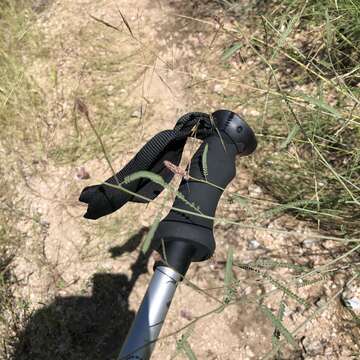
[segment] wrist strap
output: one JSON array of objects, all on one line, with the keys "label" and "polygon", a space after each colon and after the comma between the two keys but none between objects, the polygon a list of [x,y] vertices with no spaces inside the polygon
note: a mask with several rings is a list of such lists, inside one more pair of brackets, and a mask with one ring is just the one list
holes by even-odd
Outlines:
[{"label": "wrist strap", "polygon": [[[177,166],[179,165],[187,138],[192,137],[203,139],[212,134],[215,129],[213,126],[210,115],[206,113],[196,112],[192,112],[184,115],[178,120],[173,130],[168,130],[162,131],[149,140],[133,158],[128,164],[115,175],[105,181],[110,184],[116,185],[123,182],[125,177],[136,172],[143,170],[150,171],[159,175],[168,183],[172,180],[174,174],[163,164],[165,160],[169,161]],[[84,217],[90,219],[96,219],[109,214],[119,209],[128,201],[146,203],[147,201],[136,196],[107,185],[105,183],[86,187],[82,191],[79,200],[89,205]],[[154,199],[162,192],[163,188],[161,185],[155,183],[148,179],[139,179],[127,184],[121,184],[126,189],[150,199]]]}]

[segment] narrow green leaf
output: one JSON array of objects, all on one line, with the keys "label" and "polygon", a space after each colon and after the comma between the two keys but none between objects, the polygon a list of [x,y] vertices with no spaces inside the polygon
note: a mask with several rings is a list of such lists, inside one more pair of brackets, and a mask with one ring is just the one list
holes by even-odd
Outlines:
[{"label": "narrow green leaf", "polygon": [[[280,336],[280,331],[276,326],[273,334],[272,337],[272,344],[274,350],[277,346],[279,342]],[[279,307],[278,314],[277,316],[280,322],[282,322],[284,317],[285,309],[285,304],[283,300],[281,300]]]},{"label": "narrow green leaf", "polygon": [[208,144],[206,143],[202,156],[202,162],[203,174],[206,181],[207,181],[208,172],[207,161],[208,148]]},{"label": "narrow green leaf", "polygon": [[313,205],[318,205],[319,203],[318,201],[314,200],[298,200],[300,201],[296,201],[285,204],[282,204],[273,208],[267,210],[262,213],[261,216],[266,217],[270,217],[280,213],[286,210],[291,209],[301,210],[300,206]]},{"label": "narrow green leaf", "polygon": [[51,74],[50,72],[52,82],[54,87],[57,87],[58,83],[58,71],[56,66],[53,66],[51,69]]},{"label": "narrow green leaf", "polygon": [[292,31],[299,19],[300,15],[301,14],[297,14],[293,17],[292,17],[287,26],[285,30],[282,32],[280,37],[278,41],[277,40],[277,45],[273,52],[273,53],[270,60],[274,59],[278,52],[278,50],[282,48],[286,42],[286,40]]},{"label": "narrow green leaf", "polygon": [[284,316],[285,312],[285,305],[284,301],[281,301],[279,306],[278,319],[279,317],[280,321],[283,321]]},{"label": "narrow green leaf", "polygon": [[158,227],[161,217],[159,216],[157,216],[154,222],[151,226],[143,242],[142,247],[142,252],[145,254],[148,250],[150,246],[151,242]]},{"label": "narrow green leaf", "polygon": [[257,212],[253,207],[250,201],[250,200],[245,197],[235,193],[236,194],[229,194],[229,200],[228,200],[230,203],[235,202],[239,204],[246,212],[250,214],[250,216],[255,217],[257,216]]},{"label": "narrow green leaf", "polygon": [[224,298],[224,303],[228,302],[231,298],[233,294],[233,291],[231,287],[233,282],[233,273],[232,269],[233,263],[233,248],[230,246],[228,251],[226,264],[225,273],[224,283],[226,291]]},{"label": "narrow green leaf", "polygon": [[224,52],[222,56],[222,60],[226,60],[233,56],[242,46],[242,44],[238,43],[237,43],[233,45]]},{"label": "narrow green leaf", "polygon": [[230,246],[228,251],[227,258],[225,273],[225,286],[229,286],[232,283],[233,279],[233,274],[232,270],[233,262],[233,248]]},{"label": "narrow green leaf", "polygon": [[193,323],[187,330],[184,334],[182,334],[180,339],[176,341],[176,347],[178,352],[179,350],[183,351],[188,358],[192,360],[196,360],[196,357],[190,346],[189,342],[187,340],[191,335],[193,332],[195,324]]},{"label": "narrow green leaf", "polygon": [[260,308],[266,316],[267,316],[274,326],[274,327],[278,329],[279,331],[290,344],[296,348],[298,347],[298,346],[295,339],[287,328],[283,325],[282,321],[273,314],[269,308],[268,308],[264,305],[260,305]]},{"label": "narrow green leaf", "polygon": [[191,347],[189,343],[185,338],[182,344],[182,349],[189,360],[197,360],[197,358],[195,354],[191,348]]},{"label": "narrow green leaf", "polygon": [[295,125],[290,131],[285,141],[280,145],[280,149],[284,149],[288,147],[288,146],[291,142],[293,139],[297,134],[299,132],[300,128],[298,124],[295,124]]},{"label": "narrow green leaf", "polygon": [[341,118],[341,114],[334,108],[327,103],[322,99],[311,97],[301,93],[297,94],[306,101],[313,105],[318,107],[323,110],[329,113],[334,115],[337,118]]},{"label": "narrow green leaf", "polygon": [[236,194],[230,194],[229,197],[233,200],[239,203],[241,206],[246,208],[249,204],[249,200],[246,198],[240,195]]}]

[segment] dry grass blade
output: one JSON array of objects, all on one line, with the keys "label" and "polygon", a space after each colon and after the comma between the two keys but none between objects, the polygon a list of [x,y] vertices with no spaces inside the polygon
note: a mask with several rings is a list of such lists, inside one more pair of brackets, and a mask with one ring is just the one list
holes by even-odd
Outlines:
[{"label": "dry grass blade", "polygon": [[89,111],[87,106],[83,100],[79,98],[76,98],[74,104],[74,109],[84,115],[85,115],[86,118],[89,118]]},{"label": "dry grass blade", "polygon": [[[94,133],[102,149],[102,151],[104,155],[109,167],[111,170],[113,175],[117,174],[116,173],[112,165],[109,157],[104,144],[96,128],[90,118],[89,111],[87,106],[83,100],[79,98],[76,98],[74,104],[74,109],[78,111],[85,116],[86,119]],[[118,180],[116,176],[115,177],[115,178],[118,183]]]},{"label": "dry grass blade", "polygon": [[186,180],[188,180],[190,179],[189,174],[185,171],[187,170],[182,169],[180,166],[176,166],[176,165],[167,160],[165,160],[164,163],[165,167],[169,170],[174,174],[176,175],[180,175],[182,177]]},{"label": "dry grass blade", "polygon": [[129,24],[126,18],[120,10],[119,8],[118,11],[123,21],[129,32],[131,36],[135,39],[135,37]]},{"label": "dry grass blade", "polygon": [[105,21],[94,16],[90,14],[88,15],[94,20],[106,26],[107,27],[111,28],[117,31],[121,32],[121,30],[117,27]]}]

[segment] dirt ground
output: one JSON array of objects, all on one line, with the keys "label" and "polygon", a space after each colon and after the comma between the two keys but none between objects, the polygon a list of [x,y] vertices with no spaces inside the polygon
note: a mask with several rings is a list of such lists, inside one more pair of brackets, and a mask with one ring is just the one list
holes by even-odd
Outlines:
[{"label": "dirt ground", "polygon": [[[199,23],[193,34],[180,15],[179,2],[140,0],[136,2],[128,0],[115,1],[61,0],[48,5],[39,15],[38,24],[43,33],[48,55],[32,65],[28,71],[37,81],[47,97],[47,112],[52,115],[49,133],[54,142],[70,141],[74,121],[73,106],[76,96],[84,99],[96,124],[106,127],[110,117],[114,130],[103,134],[115,170],[126,164],[144,143],[159,131],[172,128],[180,115],[193,110],[210,111],[225,105],[212,93],[205,99],[198,87],[192,86],[202,77],[219,77],[219,72],[210,67],[213,56],[211,45],[216,30]],[[32,314],[21,336],[14,359],[115,359],[151,276],[154,257],[141,254],[139,243],[157,215],[157,205],[130,204],[108,217],[94,222],[82,218],[85,209],[77,200],[83,187],[99,182],[112,174],[99,148],[95,152],[59,163],[48,157],[38,164],[38,171],[25,174],[26,185],[21,185],[33,212],[39,215],[42,239],[28,238],[16,260],[16,276],[23,281],[17,295],[29,300]],[[320,245],[307,225],[286,215],[261,223],[267,230],[217,224],[215,228],[217,247],[214,259],[200,264],[192,264],[187,279],[214,297],[222,299],[226,256],[229,246],[233,246],[235,260],[247,262],[266,256],[274,259],[306,264],[318,264],[320,252],[336,253],[335,242],[327,241]],[[243,301],[202,318],[192,327],[188,340],[198,360],[260,359],[269,354],[274,327],[265,314],[245,297]],[[334,299],[320,316],[308,322],[298,331],[299,348],[294,350],[286,346],[281,359],[351,359],[353,351],[352,331],[340,329],[333,317],[346,318],[339,301]],[[153,357],[157,359],[187,358],[183,352],[176,353],[176,342],[188,329],[168,337],[190,321],[216,308],[219,304],[213,298],[182,283],[178,289]],[[300,294],[314,303],[308,311],[290,301],[286,304],[286,324],[293,330],[309,317],[322,301],[329,300],[343,285],[343,279],[329,279],[320,286],[303,288]],[[265,196],[240,159],[235,180],[228,192],[251,196]],[[239,284],[239,296],[259,295],[274,289],[273,284],[260,285],[254,275],[239,269],[235,274]],[[216,215],[239,220],[244,210],[238,212],[239,204],[223,199]],[[276,295],[265,300],[268,306],[275,310],[281,298]],[[271,228],[298,231],[300,236],[272,232]],[[184,164],[198,143],[189,141]],[[90,179],[78,179],[81,166],[89,173]],[[210,87],[217,91],[227,83],[212,81]],[[132,36],[121,18],[120,11],[126,18],[133,32]],[[102,93],[107,106],[95,101]],[[85,119],[78,118],[79,126],[86,128]],[[244,113],[256,110],[249,108],[240,110]],[[280,275],[286,278],[289,274],[285,271]],[[200,44],[200,53],[193,49]]]}]

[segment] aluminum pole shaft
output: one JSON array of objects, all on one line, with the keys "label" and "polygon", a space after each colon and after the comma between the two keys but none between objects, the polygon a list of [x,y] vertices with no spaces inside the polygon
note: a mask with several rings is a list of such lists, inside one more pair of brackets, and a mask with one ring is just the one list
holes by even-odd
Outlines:
[{"label": "aluminum pole shaft", "polygon": [[169,308],[171,302],[176,290],[177,285],[181,278],[181,275],[169,267],[163,266],[158,266],[155,271],[146,293],[126,339],[122,347],[118,360],[148,360],[150,357],[155,345],[155,341],[158,337]]}]

